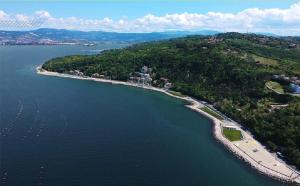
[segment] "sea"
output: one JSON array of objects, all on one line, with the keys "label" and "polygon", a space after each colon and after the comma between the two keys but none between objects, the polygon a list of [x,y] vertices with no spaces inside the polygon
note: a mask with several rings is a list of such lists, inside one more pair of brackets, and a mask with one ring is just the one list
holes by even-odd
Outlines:
[{"label": "sea", "polygon": [[187,108],[181,100],[154,91],[120,85],[38,75],[36,71],[36,67],[55,57],[77,54],[91,55],[107,49],[124,47],[124,44],[105,43],[90,47],[77,45],[71,46],[64,45],[54,46],[0,46],[0,53],[0,186],[21,186],[45,185],[54,186],[104,186],[108,185],[123,186],[244,186],[268,186],[287,185],[260,174],[230,152],[214,138],[212,130],[213,126],[210,120]]}]

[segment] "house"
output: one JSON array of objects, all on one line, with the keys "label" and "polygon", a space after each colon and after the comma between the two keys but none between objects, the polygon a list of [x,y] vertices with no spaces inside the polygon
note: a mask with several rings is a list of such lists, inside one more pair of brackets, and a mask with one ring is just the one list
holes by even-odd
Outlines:
[{"label": "house", "polygon": [[289,46],[289,48],[296,48],[297,46],[297,44],[291,43]]},{"label": "house", "polygon": [[162,77],[159,79],[165,83],[167,83],[169,80],[166,78]]},{"label": "house", "polygon": [[237,126],[236,126],[230,122],[226,120],[224,122],[223,120],[222,126],[224,129],[233,130],[237,130]]},{"label": "house", "polygon": [[91,77],[96,78],[105,78],[105,76],[103,75],[97,74],[99,73],[94,73],[94,75],[93,73]]},{"label": "house", "polygon": [[152,69],[147,67],[148,66],[143,66],[141,69],[141,73],[151,73],[152,71]]},{"label": "house", "polygon": [[173,84],[168,82],[166,83],[165,83],[164,87],[165,89],[169,89],[173,87]]},{"label": "house", "polygon": [[223,126],[224,129],[233,130],[237,130],[237,127],[233,126],[232,126],[226,125],[228,126]]},{"label": "house", "polygon": [[130,81],[140,84],[145,85],[150,85],[152,81],[151,75],[150,74],[152,70],[153,69],[146,67],[148,66],[143,66],[140,71],[141,72],[134,72],[133,76],[130,77]]},{"label": "house", "polygon": [[298,80],[298,77],[294,76],[290,78],[292,79],[290,80],[294,81]]},{"label": "house", "polygon": [[81,76],[84,76],[84,73],[78,70],[73,70],[75,71],[71,70],[68,72],[72,75],[79,76],[83,77]]},{"label": "house", "polygon": [[290,77],[283,74],[281,75],[273,75],[272,79],[275,80],[279,80],[284,81],[286,82],[295,84],[300,85],[300,81],[299,77],[295,76]]},{"label": "house", "polygon": [[292,89],[293,93],[300,94],[300,86],[292,83],[290,83],[290,88]]}]

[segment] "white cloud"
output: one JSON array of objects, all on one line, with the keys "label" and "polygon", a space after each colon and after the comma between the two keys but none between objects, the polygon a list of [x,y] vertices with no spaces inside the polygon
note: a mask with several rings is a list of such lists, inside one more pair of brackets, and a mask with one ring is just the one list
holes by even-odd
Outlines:
[{"label": "white cloud", "polygon": [[36,11],[35,14],[38,18],[42,18],[46,19],[51,18],[51,16],[49,12],[42,10],[38,11]]},{"label": "white cloud", "polygon": [[0,10],[0,20],[2,20],[6,19],[8,15],[4,12],[5,11]]},{"label": "white cloud", "polygon": [[300,35],[300,1],[286,9],[280,9],[276,8],[268,9],[260,9],[256,8],[246,9],[237,13],[209,12],[205,14],[191,13],[171,14],[167,14],[163,16],[158,16],[150,14],[134,19],[129,20],[128,18],[124,17],[122,19],[116,20],[107,17],[100,19],[85,19],[74,17],[61,18],[53,16],[48,12],[43,10],[37,11],[31,15],[17,14],[13,14],[9,15],[0,9],[0,29],[12,30],[17,29],[21,30],[28,29],[26,30],[44,27],[53,28],[60,28],[82,30],[96,30],[120,32],[157,32],[175,30],[188,30],[193,31],[205,29],[209,29],[221,31],[258,32],[271,32],[284,35]]}]

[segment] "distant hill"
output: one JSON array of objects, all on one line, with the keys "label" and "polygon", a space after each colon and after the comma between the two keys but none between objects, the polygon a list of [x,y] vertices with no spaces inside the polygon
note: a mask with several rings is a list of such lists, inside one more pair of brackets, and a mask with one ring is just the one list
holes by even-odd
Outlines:
[{"label": "distant hill", "polygon": [[[41,28],[36,30],[26,31],[0,31],[0,45],[42,45],[65,44],[93,44],[101,42],[120,42],[133,43],[162,40],[181,37],[195,35],[209,36],[219,34],[220,32],[211,30],[191,31],[173,31],[163,32],[141,33],[120,33],[114,32],[92,31],[87,32],[83,31],[60,29]],[[291,37],[287,36],[283,37],[270,33],[255,33],[263,36],[270,36],[288,40],[293,42],[300,43],[300,37]]]},{"label": "distant hill", "polygon": [[165,32],[143,33],[119,33],[113,32],[91,31],[87,32],[61,29],[53,29],[43,28],[39,29],[30,31],[0,31],[0,45],[29,44],[48,44],[71,43],[83,44],[87,43],[108,42],[141,42],[158,40],[167,39],[185,36],[190,35],[213,35],[219,33],[215,31],[207,30],[193,32],[183,31]]}]

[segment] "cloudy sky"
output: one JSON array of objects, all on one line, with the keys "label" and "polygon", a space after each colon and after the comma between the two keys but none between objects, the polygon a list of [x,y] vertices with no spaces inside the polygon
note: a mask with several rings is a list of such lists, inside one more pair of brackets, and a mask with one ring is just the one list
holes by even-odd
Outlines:
[{"label": "cloudy sky", "polygon": [[164,2],[156,0],[113,0],[109,1],[99,0],[86,1],[74,0],[59,1],[59,0],[39,2],[34,0],[0,0],[0,30],[30,30],[38,28],[53,28],[79,30],[88,31],[95,30],[121,32],[155,32],[181,30],[191,31],[208,30],[227,31],[250,32],[260,32],[273,33],[281,35],[300,35],[300,0],[253,0],[249,1],[227,0],[212,0],[208,1],[202,0],[174,0],[165,0]]}]

